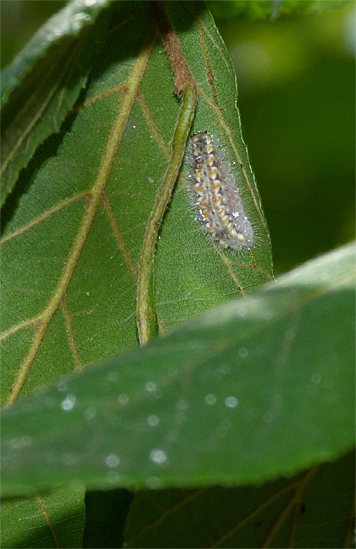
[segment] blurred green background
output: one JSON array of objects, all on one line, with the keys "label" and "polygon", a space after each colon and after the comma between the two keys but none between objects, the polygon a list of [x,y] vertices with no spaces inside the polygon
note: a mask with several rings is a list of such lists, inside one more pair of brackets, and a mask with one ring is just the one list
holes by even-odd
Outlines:
[{"label": "blurred green background", "polygon": [[[277,275],[319,254],[353,239],[355,234],[355,2],[338,9],[317,14],[284,15],[275,19],[220,20],[216,11],[217,24],[233,58],[238,78],[239,104],[245,135],[271,233],[275,266]],[[1,0],[1,36],[2,50],[1,63],[3,68],[18,53],[39,26],[52,14],[65,5],[62,1]],[[229,2],[223,1],[219,6],[228,7]]]}]

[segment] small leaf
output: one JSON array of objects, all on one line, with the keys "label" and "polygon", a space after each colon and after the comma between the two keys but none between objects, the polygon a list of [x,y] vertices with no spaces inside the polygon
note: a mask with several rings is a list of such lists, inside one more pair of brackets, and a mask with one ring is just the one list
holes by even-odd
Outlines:
[{"label": "small leaf", "polygon": [[263,482],[284,475],[290,475],[321,461],[336,459],[354,446],[354,366],[355,246],[349,245],[307,264],[256,293],[208,313],[169,336],[151,342],[140,350],[107,361],[101,367],[90,369],[81,376],[61,382],[48,392],[21,402],[3,412],[2,427],[3,476],[2,488],[5,495],[16,495],[52,488],[73,479],[85,482],[89,488],[135,487],[202,486],[214,484],[238,485]]}]

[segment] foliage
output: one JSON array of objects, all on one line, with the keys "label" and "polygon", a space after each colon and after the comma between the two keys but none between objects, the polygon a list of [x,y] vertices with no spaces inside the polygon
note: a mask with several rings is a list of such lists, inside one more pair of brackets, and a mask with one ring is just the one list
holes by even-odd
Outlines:
[{"label": "foliage", "polygon": [[[354,440],[353,320],[354,316],[354,246],[347,246],[296,269],[277,282],[268,282],[273,274],[268,230],[243,137],[236,102],[236,82],[231,60],[210,14],[201,3],[171,2],[168,7],[169,22],[146,2],[84,2],[77,0],[60,12],[42,28],[3,76],[2,193],[3,202],[2,333],[3,382],[2,451],[3,546],[67,547],[160,546],[239,546],[267,544],[334,547],[351,543],[352,455]],[[223,251],[210,241],[197,222],[189,194],[189,151],[179,163],[175,151],[183,155],[188,134],[209,130],[218,138],[234,171],[244,205],[254,227],[255,245],[244,252]],[[136,294],[144,293],[149,310],[137,310],[143,318],[152,312],[161,336],[137,350]],[[152,217],[170,173],[181,170],[165,219]],[[196,110],[191,130],[185,130],[181,117],[185,107]],[[160,226],[159,239],[148,240],[148,227]],[[171,23],[180,41],[172,45],[172,34],[164,31]],[[189,81],[195,83],[198,99],[188,95]],[[305,518],[320,526],[311,536]],[[338,499],[337,514],[333,513],[333,499]],[[141,252],[148,243],[147,261]],[[143,275],[150,284],[144,291]]]},{"label": "foliage", "polygon": [[328,10],[339,8],[351,1],[349,0],[271,0],[267,1],[263,0],[248,1],[234,0],[227,2],[222,2],[218,0],[208,0],[207,4],[214,16],[220,20],[229,19],[238,17],[251,19],[258,18],[273,17],[284,15],[290,15],[296,13],[319,13]]}]

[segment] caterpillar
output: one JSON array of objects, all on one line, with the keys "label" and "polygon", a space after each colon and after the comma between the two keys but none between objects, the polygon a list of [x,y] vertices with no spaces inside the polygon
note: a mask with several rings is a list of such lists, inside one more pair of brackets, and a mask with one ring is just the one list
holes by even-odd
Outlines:
[{"label": "caterpillar", "polygon": [[225,154],[223,150],[219,149],[219,142],[206,132],[201,132],[193,135],[190,143],[192,174],[191,172],[192,192],[199,217],[213,240],[217,240],[222,248],[231,248],[239,252],[245,247],[250,250],[254,239],[253,229],[244,211],[236,184],[235,176],[230,173],[230,164],[223,160]]}]

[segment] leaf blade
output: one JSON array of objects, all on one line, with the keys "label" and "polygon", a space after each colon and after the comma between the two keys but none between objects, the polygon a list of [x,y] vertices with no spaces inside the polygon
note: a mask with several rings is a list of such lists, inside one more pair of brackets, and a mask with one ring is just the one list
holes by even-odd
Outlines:
[{"label": "leaf blade", "polygon": [[[87,482],[89,487],[120,486],[127,487],[202,486],[212,484],[237,484],[263,482],[284,475],[289,475],[321,461],[335,459],[354,445],[354,357],[352,324],[354,316],[354,246],[346,246],[283,277],[279,283],[206,315],[188,326],[137,351],[88,371],[79,378],[64,382],[45,394],[16,405],[3,413],[3,443],[5,462],[2,486],[6,495],[47,488],[74,477]],[[38,455],[43,456],[50,448],[55,457],[55,464],[38,463]],[[61,462],[63,447],[68,449],[74,461],[70,468]],[[20,440],[26,435],[32,436],[29,447],[11,448]],[[43,418],[48,407],[52,410],[49,418]],[[340,367],[335,369],[335,351]],[[100,388],[92,395],[93,386]]]},{"label": "leaf blade", "polygon": [[[168,163],[169,149],[179,110],[179,103],[172,92],[171,68],[158,38],[155,43],[120,143],[112,168],[90,227],[87,222],[83,250],[74,257],[73,252],[91,203],[101,164],[116,116],[127,117],[125,98],[130,87],[131,69],[138,58],[145,35],[152,26],[147,4],[115,3],[104,50],[106,58],[96,57],[83,101],[61,126],[61,131],[43,144],[20,179],[16,199],[4,207],[7,221],[2,242],[4,258],[3,286],[4,308],[2,338],[6,338],[4,358],[5,383],[2,393],[4,400],[18,379],[24,382],[21,394],[28,395],[53,383],[55,371],[57,378],[96,360],[136,347],[138,343],[135,321],[138,266],[147,222],[151,214]],[[211,17],[202,4],[187,6],[178,2],[170,7],[170,12],[196,80],[203,81],[194,132],[204,124],[227,144],[227,160],[235,164],[243,197],[254,220],[257,236],[255,249],[242,254],[223,252],[213,245],[195,217],[193,202],[189,194],[189,165],[186,159],[162,228],[156,254],[155,290],[161,333],[167,332],[186,320],[230,298],[252,290],[272,276],[269,238],[242,136],[236,104],[236,83],[231,61]],[[221,64],[228,69],[229,82],[217,69]],[[215,74],[214,87],[209,84],[207,77],[213,68]],[[49,320],[50,304],[60,304]],[[72,272],[69,284],[63,282],[68,269]],[[242,160],[245,176],[237,164],[237,156]],[[39,333],[45,319],[48,328]],[[32,346],[27,343],[34,331]],[[14,361],[14,357],[21,357],[21,362]],[[180,26],[184,20],[188,28]],[[166,100],[162,107],[162,94]]]}]

